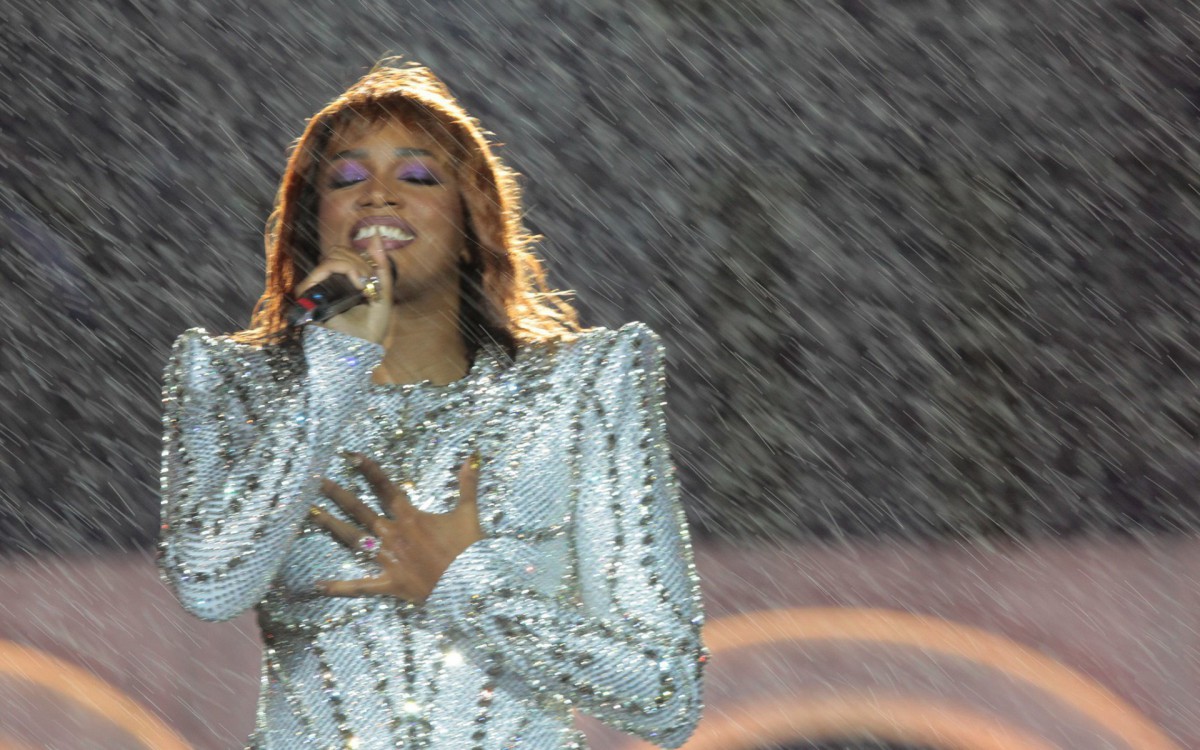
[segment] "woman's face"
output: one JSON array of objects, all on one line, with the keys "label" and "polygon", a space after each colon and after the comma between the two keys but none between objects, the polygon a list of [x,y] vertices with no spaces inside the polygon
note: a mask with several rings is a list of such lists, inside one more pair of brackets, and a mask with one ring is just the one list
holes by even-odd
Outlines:
[{"label": "woman's face", "polygon": [[318,216],[318,240],[323,258],[335,247],[349,247],[365,257],[369,234],[381,232],[385,251],[396,268],[395,300],[400,301],[420,296],[435,288],[457,295],[458,285],[458,261],[465,248],[464,216],[458,183],[445,152],[425,133],[394,120],[385,120],[356,135],[334,134],[317,174]]}]

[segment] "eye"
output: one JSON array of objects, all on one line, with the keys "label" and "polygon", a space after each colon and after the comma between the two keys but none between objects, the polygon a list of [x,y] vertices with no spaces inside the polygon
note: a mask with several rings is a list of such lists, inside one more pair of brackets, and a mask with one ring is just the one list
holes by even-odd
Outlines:
[{"label": "eye", "polygon": [[426,185],[437,185],[441,183],[437,176],[428,168],[422,164],[417,163],[407,165],[401,169],[397,176],[401,180],[415,184]]},{"label": "eye", "polygon": [[328,183],[331,189],[336,189],[344,187],[366,179],[367,175],[367,170],[360,165],[352,162],[348,162],[342,164],[335,168],[331,175]]}]

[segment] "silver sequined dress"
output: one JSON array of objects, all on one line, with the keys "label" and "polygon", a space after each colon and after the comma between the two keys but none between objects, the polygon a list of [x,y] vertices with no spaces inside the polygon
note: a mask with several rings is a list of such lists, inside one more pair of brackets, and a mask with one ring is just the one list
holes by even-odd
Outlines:
[{"label": "silver sequined dress", "polygon": [[[265,643],[254,748],[558,750],[587,747],[584,736],[572,728],[574,708],[667,749],[678,747],[692,734],[702,709],[701,679],[707,652],[701,638],[703,614],[689,536],[678,493],[664,419],[664,350],[656,332],[634,321],[616,330],[597,328],[563,344],[525,344],[512,362],[498,346],[481,349],[465,378],[448,384],[375,385],[369,380],[383,347],[324,327],[307,327],[297,345],[253,348],[193,328],[178,336],[164,374],[161,573],[186,609],[204,620],[223,621],[254,607]],[[379,570],[306,518],[312,504],[351,520],[316,488],[323,475],[354,491],[378,513],[377,499],[339,451],[358,450],[379,461],[395,482],[412,481],[409,497],[422,510],[444,513],[458,501],[456,468],[477,446],[483,457],[477,497],[485,537],[455,558],[424,605],[389,597],[340,598],[317,595],[314,581],[372,576]]]}]

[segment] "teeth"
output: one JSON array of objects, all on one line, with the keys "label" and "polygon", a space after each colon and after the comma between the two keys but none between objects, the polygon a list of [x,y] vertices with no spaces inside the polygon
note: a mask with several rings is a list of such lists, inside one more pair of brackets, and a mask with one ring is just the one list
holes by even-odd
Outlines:
[{"label": "teeth", "polygon": [[369,225],[361,229],[354,235],[353,240],[358,241],[378,234],[387,239],[391,239],[401,241],[406,241],[414,239],[413,235],[397,227],[387,225],[377,224],[375,225]]}]

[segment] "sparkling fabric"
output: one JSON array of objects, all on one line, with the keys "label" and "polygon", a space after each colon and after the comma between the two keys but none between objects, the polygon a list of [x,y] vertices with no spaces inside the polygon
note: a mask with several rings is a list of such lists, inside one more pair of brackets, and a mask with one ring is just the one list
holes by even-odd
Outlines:
[{"label": "sparkling fabric", "polygon": [[[665,748],[679,747],[692,733],[702,710],[701,677],[708,654],[701,637],[703,613],[688,531],[679,498],[664,420],[664,349],[656,332],[633,321],[616,330],[597,328],[566,342],[525,345],[512,362],[498,346],[481,349],[465,378],[448,384],[375,385],[369,380],[383,347],[327,328],[308,326],[298,344],[258,349],[192,328],[177,338],[164,374],[160,572],[187,611],[216,622],[255,608],[265,644],[254,748],[382,748],[558,750],[587,747],[584,736],[572,728],[574,708]],[[379,569],[307,519],[314,504],[347,521],[349,517],[317,490],[321,475],[352,489],[378,513],[379,501],[339,451],[358,450],[380,462],[393,481],[410,482],[409,499],[422,510],[444,513],[458,501],[456,467],[477,447],[483,454],[477,501],[485,537],[459,554],[422,605],[390,597],[341,598],[318,595],[314,581],[374,576]]]}]

